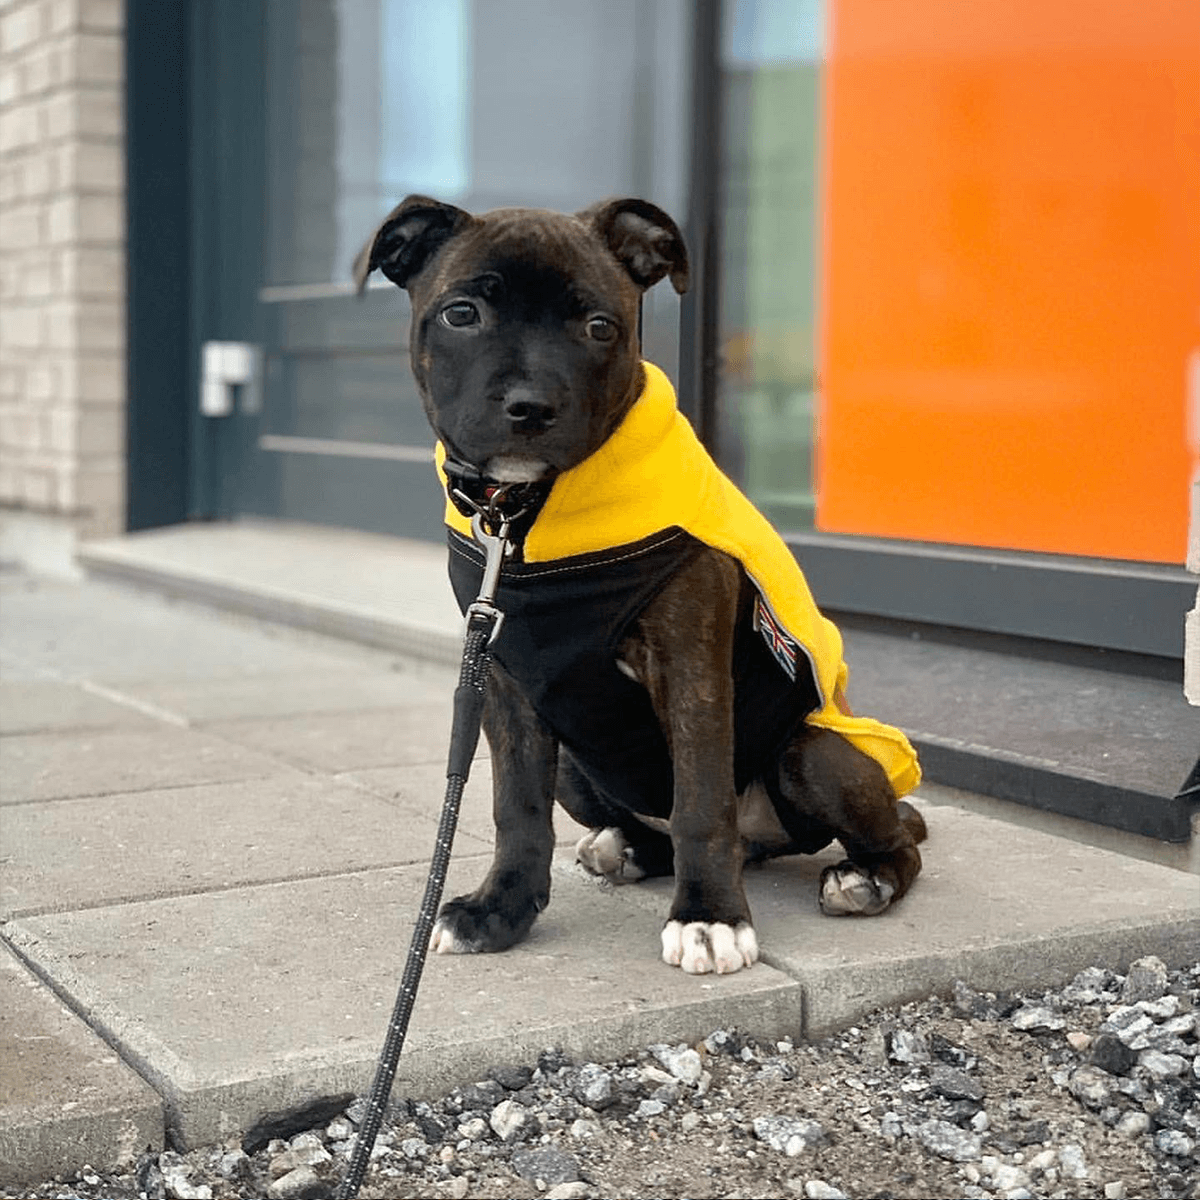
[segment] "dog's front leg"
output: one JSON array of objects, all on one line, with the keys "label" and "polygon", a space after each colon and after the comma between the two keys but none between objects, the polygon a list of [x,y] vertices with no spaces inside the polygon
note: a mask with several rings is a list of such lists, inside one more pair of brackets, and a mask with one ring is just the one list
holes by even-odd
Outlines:
[{"label": "dog's front leg", "polygon": [[493,767],[493,812],[496,832],[493,864],[477,891],[451,900],[442,907],[430,943],[437,954],[503,951],[523,938],[549,900],[551,859],[554,845],[552,811],[558,747],[556,739],[545,727],[506,672],[493,659],[491,682],[485,704],[483,726],[489,742]]},{"label": "dog's front leg", "polygon": [[674,778],[673,805],[670,820],[676,882],[674,898],[662,936],[663,960],[690,973],[732,973],[757,961],[758,947],[742,882],[743,848],[738,831],[734,774],[733,649],[740,580],[739,570],[729,557],[711,550],[679,573],[639,618],[635,634],[620,652],[647,688],[671,750]]}]

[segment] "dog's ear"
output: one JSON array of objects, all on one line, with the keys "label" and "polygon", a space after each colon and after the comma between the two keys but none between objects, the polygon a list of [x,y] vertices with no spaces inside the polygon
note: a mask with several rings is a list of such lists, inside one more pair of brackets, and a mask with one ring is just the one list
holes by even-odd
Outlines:
[{"label": "dog's ear", "polygon": [[655,205],[638,198],[605,200],[576,214],[591,226],[641,289],[646,290],[668,275],[676,292],[682,295],[689,287],[689,271],[687,249],[681,232],[671,217]]},{"label": "dog's ear", "polygon": [[400,287],[407,287],[408,281],[422,269],[434,253],[450,238],[475,220],[470,214],[454,206],[420,195],[410,195],[387,216],[356,258],[353,267],[353,278],[359,295],[365,289],[367,278],[376,268]]}]

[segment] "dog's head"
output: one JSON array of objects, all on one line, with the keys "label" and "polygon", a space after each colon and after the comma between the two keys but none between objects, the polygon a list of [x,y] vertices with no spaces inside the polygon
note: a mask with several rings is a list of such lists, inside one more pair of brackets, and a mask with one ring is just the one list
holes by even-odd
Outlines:
[{"label": "dog's head", "polygon": [[413,314],[410,344],[412,369],[431,424],[451,456],[500,482],[546,479],[583,461],[609,437],[636,399],[642,386],[637,327],[641,293],[667,275],[679,294],[688,288],[688,261],[682,234],[669,216],[654,205],[637,199],[609,200],[573,215],[533,209],[502,209],[477,216],[423,196],[410,196],[391,212],[357,258],[353,272],[360,292],[374,268],[410,293]]}]

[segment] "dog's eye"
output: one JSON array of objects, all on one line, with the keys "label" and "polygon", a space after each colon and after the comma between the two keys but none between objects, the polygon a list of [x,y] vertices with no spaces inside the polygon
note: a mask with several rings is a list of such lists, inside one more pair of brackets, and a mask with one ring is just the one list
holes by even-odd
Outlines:
[{"label": "dog's eye", "polygon": [[446,306],[440,313],[440,318],[444,324],[454,328],[465,328],[479,323],[479,312],[475,305],[469,302],[461,301]]},{"label": "dog's eye", "polygon": [[602,342],[612,341],[617,336],[617,325],[607,317],[595,316],[588,320],[586,328],[587,334],[591,339]]}]

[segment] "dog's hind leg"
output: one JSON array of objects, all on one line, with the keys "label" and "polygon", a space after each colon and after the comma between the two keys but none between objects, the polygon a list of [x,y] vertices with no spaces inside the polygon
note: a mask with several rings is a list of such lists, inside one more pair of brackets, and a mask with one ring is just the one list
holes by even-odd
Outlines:
[{"label": "dog's hind leg", "polygon": [[669,834],[647,826],[626,810],[607,800],[596,790],[567,750],[560,750],[556,797],[575,822],[589,827],[589,831],[576,845],[576,860],[590,873],[604,877],[614,884],[631,883],[646,877],[672,874],[673,850]]},{"label": "dog's hind leg", "polygon": [[483,726],[489,742],[493,765],[493,810],[496,832],[493,862],[485,880],[475,892],[449,900],[442,908],[430,939],[436,953],[500,952],[523,938],[549,900],[551,860],[554,842],[552,822],[553,790],[558,750],[557,740],[538,718],[508,674],[493,659],[491,684],[485,704]]},{"label": "dog's hind leg", "polygon": [[915,843],[925,836],[925,824],[919,813],[908,802],[900,801],[897,805],[898,818],[910,842],[882,851],[872,849],[872,844],[847,835],[840,838],[848,856],[843,862],[825,869],[821,875],[819,898],[821,909],[827,915],[876,915],[905,894],[921,869],[921,855]]},{"label": "dog's hind leg", "polygon": [[766,781],[781,821],[800,841],[803,831],[824,827],[841,841],[848,858],[822,872],[819,888],[819,904],[825,915],[876,915],[905,894],[921,869],[921,856],[916,844],[926,837],[925,823],[916,809],[906,802],[897,802],[882,767],[835,732],[803,725],[780,757],[777,774]]}]

